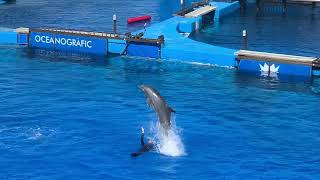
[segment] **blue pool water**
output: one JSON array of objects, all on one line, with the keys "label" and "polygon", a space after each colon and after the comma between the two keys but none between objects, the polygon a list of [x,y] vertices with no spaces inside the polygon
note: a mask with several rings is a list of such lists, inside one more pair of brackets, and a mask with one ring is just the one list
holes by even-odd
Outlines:
[{"label": "blue pool water", "polygon": [[202,30],[191,35],[192,39],[220,46],[236,49],[240,49],[242,45],[242,31],[246,29],[248,40],[248,49],[251,50],[273,52],[298,55],[320,57],[320,48],[319,44],[320,38],[320,6],[317,6],[313,11],[310,5],[306,5],[288,4],[287,14],[282,16],[282,7],[278,5],[265,4],[260,13],[257,13],[255,4],[250,4],[242,14],[239,10],[226,17],[222,18],[220,22],[206,27]]},{"label": "blue pool water", "polygon": [[[320,173],[320,132],[319,116],[320,82],[317,78],[310,82],[282,82],[275,79],[249,76],[232,69],[175,62],[164,62],[153,60],[109,56],[105,58],[93,57],[83,57],[75,55],[60,56],[36,54],[15,46],[0,46],[0,154],[0,179],[195,179],[273,179],[320,179]],[[113,14],[112,5],[117,4],[119,11],[119,18],[146,12],[154,16],[154,23],[171,15],[170,8],[177,5],[162,1],[96,1],[91,3],[84,1],[47,1],[35,2],[27,0],[1,6],[1,25],[8,27],[31,26],[66,26],[99,30],[111,28],[107,17]],[[129,154],[140,147],[139,139],[140,127],[145,126],[147,136],[153,137],[152,122],[156,122],[156,117],[146,104],[144,94],[137,89],[139,84],[149,84],[158,89],[172,107],[177,111],[175,118],[178,133],[184,146],[185,155],[173,157],[154,152],[132,159]],[[119,29],[124,31],[127,27],[123,22]],[[215,34],[210,35],[200,40],[207,41]],[[210,34],[209,31],[194,36]],[[310,43],[300,49],[308,49]],[[125,6],[131,3],[130,10]],[[24,18],[32,15],[35,18]],[[224,45],[229,46],[227,40]]]}]

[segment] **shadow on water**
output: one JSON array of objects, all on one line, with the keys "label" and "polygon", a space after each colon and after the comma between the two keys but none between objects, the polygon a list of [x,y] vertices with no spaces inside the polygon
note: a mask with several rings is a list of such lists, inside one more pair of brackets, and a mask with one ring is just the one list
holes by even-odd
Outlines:
[{"label": "shadow on water", "polygon": [[21,48],[19,48],[17,53],[22,57],[26,57],[27,59],[34,60],[42,60],[56,62],[62,62],[75,63],[83,65],[98,66],[107,66],[109,62],[104,60],[106,57],[102,55],[92,55],[75,53],[65,52],[54,51],[42,49]]},{"label": "shadow on water", "polygon": [[162,61],[154,59],[141,58],[137,57],[132,57],[120,56],[115,54],[103,55],[98,55],[86,54],[74,53],[58,51],[53,51],[41,49],[21,48],[17,48],[17,53],[20,57],[25,58],[29,60],[57,62],[63,62],[81,64],[81,65],[97,67],[108,67],[106,68],[114,67],[118,69],[121,69],[127,72],[151,73],[155,74],[160,73],[165,71]]},{"label": "shadow on water", "polygon": [[249,72],[244,72],[236,71],[235,79],[235,83],[240,86],[249,86],[267,90],[288,91],[305,93],[312,94],[320,95],[320,78],[315,76],[311,78],[305,77],[293,76],[289,76],[283,75],[276,77],[267,77],[259,75]]}]

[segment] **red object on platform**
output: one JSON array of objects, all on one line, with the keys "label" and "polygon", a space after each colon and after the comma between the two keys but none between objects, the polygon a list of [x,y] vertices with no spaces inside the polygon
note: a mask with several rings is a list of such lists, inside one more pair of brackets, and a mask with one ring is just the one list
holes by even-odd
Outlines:
[{"label": "red object on platform", "polygon": [[130,18],[127,19],[127,22],[128,24],[137,22],[142,21],[146,21],[151,19],[151,16],[145,15],[147,16],[142,16]]}]

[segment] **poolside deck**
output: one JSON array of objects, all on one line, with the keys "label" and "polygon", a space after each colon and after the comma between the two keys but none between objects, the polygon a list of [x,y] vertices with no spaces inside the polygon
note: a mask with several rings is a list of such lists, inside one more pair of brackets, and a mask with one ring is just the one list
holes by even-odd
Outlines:
[{"label": "poolside deck", "polygon": [[217,7],[209,6],[206,6],[199,8],[193,11],[186,14],[185,17],[191,17],[195,18],[209,13],[215,10],[216,8]]}]

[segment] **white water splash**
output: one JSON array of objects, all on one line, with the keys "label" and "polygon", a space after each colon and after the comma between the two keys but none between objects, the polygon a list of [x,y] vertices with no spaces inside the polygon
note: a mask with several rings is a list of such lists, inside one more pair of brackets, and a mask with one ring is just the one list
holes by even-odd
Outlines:
[{"label": "white water splash", "polygon": [[159,122],[158,120],[155,126],[154,123],[151,128],[155,135],[155,139],[157,146],[159,154],[160,153],[164,155],[175,157],[179,156],[183,156],[186,155],[183,143],[180,137],[180,132],[178,128],[176,127],[175,122],[173,119],[171,122],[171,128],[168,132],[167,136],[164,131]]},{"label": "white water splash", "polygon": [[30,132],[28,133],[30,137],[27,138],[30,140],[35,140],[39,139],[44,135],[40,132],[42,131],[41,128],[30,128]]}]

